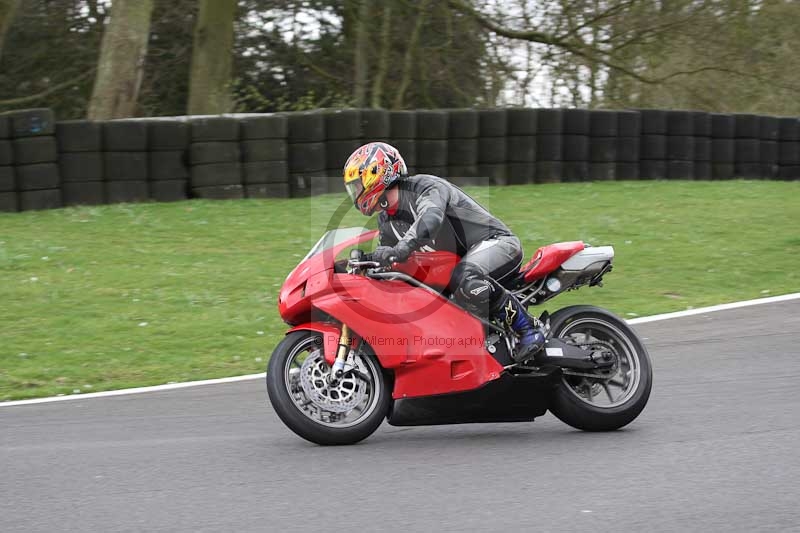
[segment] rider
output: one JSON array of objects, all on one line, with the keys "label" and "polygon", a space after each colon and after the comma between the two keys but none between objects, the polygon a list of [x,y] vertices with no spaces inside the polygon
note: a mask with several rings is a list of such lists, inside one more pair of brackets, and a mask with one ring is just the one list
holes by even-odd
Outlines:
[{"label": "rider", "polygon": [[368,217],[379,211],[380,244],[373,253],[373,259],[384,264],[394,261],[404,262],[413,251],[448,250],[462,258],[452,273],[449,288],[458,305],[484,318],[492,317],[519,335],[519,347],[513,357],[517,362],[529,359],[543,348],[545,339],[540,322],[528,314],[520,302],[499,283],[516,274],[523,258],[521,243],[509,228],[459,188],[439,177],[422,174],[409,177],[405,162],[397,149],[384,142],[373,142],[358,148],[348,159],[344,168],[344,182],[348,193],[359,211]]}]

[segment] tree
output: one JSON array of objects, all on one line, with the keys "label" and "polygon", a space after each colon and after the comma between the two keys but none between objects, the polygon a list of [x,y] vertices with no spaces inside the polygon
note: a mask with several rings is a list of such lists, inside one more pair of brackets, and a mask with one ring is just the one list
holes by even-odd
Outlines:
[{"label": "tree", "polygon": [[450,9],[445,2],[394,0],[286,0],[242,0],[242,10],[248,15],[240,17],[237,28],[236,55],[236,87],[237,109],[266,111],[304,109],[314,107],[366,106],[387,108],[452,107],[493,104],[492,95],[496,94],[494,80],[505,59],[490,53],[489,32],[468,16]]},{"label": "tree", "polygon": [[97,8],[79,10],[77,1],[26,0],[20,3],[15,19],[8,32],[0,61],[0,110],[39,106],[53,108],[60,119],[84,118],[92,88],[96,64],[106,16],[104,4],[93,1],[84,3]]},{"label": "tree", "polygon": [[198,4],[197,0],[156,0],[152,17],[150,42],[145,63],[145,71],[139,98],[139,113],[144,116],[175,116],[187,114],[193,36],[197,18]]},{"label": "tree", "polygon": [[231,92],[233,53],[234,29],[237,7],[237,0],[200,0],[199,12],[195,29],[191,68],[188,110],[188,114],[208,114],[225,113],[231,111],[233,106]]},{"label": "tree", "polygon": [[[548,87],[550,105],[658,107],[677,107],[724,111],[747,111],[767,113],[798,113],[800,88],[795,78],[800,36],[793,21],[800,15],[800,3],[784,0],[579,0],[517,0],[499,3],[479,3],[466,0],[447,0],[451,8],[469,17],[494,35],[496,46],[506,47],[506,52],[533,44],[538,62],[523,69],[529,74],[534,68],[542,71]],[[531,6],[537,14],[532,18],[518,15]]]},{"label": "tree", "polygon": [[144,61],[146,56],[153,4],[153,0],[114,0],[111,13],[111,20],[104,33],[94,86],[88,112],[89,119],[102,120],[135,116],[138,97],[144,70]]},{"label": "tree", "polygon": [[368,48],[369,44],[368,33],[373,27],[370,18],[370,6],[371,2],[368,0],[360,0],[357,12],[358,13],[354,51],[354,74],[355,82],[353,99],[355,107],[364,107],[366,100],[368,73]]},{"label": "tree", "polygon": [[20,4],[20,0],[0,0],[0,57],[2,57],[3,46],[5,41],[8,30],[15,16]]}]

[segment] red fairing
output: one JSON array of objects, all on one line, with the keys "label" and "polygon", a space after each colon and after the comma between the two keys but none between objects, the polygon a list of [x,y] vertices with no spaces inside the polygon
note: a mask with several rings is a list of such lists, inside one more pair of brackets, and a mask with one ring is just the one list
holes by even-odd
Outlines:
[{"label": "red fairing", "polygon": [[[326,358],[330,364],[335,356],[341,324],[347,324],[352,331],[371,346],[383,367],[395,371],[393,398],[408,398],[471,390],[499,377],[504,368],[486,351],[483,325],[477,319],[438,294],[397,280],[376,280],[367,277],[334,272],[334,263],[337,256],[347,248],[372,239],[378,234],[373,231],[361,235],[308,258],[289,275],[280,293],[279,308],[282,319],[297,325],[293,330],[303,329],[320,332]],[[444,252],[415,254],[410,263],[397,268],[433,286],[445,287],[458,257]],[[339,323],[311,322],[311,309],[316,309],[330,316]]]},{"label": "red fairing", "polygon": [[312,300],[306,297],[310,289],[314,290],[328,285],[334,268],[334,264],[338,255],[349,247],[372,240],[378,236],[378,230],[371,230],[314,255],[299,264],[288,276],[281,289],[279,297],[279,312],[283,320],[291,324],[310,320],[310,314],[312,306]]},{"label": "red fairing", "polygon": [[297,326],[288,331],[287,334],[296,331],[313,331],[320,334],[321,346],[324,350],[324,356],[328,365],[333,365],[336,357],[341,330],[341,325],[339,324],[320,322],[312,322]]},{"label": "red fairing", "polygon": [[358,276],[336,274],[328,291],[314,296],[314,306],[347,325],[370,345],[384,368],[394,369],[395,377],[394,398],[407,398],[475,389],[488,381],[498,378],[504,368],[486,351],[483,327],[478,320],[444,298],[427,290],[410,286],[402,281],[380,281]]},{"label": "red fairing", "polygon": [[413,253],[405,263],[395,265],[393,270],[407,274],[437,290],[441,290],[447,287],[449,283],[452,271],[460,259],[458,255],[445,251],[432,251],[434,252]]},{"label": "red fairing", "polygon": [[524,280],[528,283],[535,281],[552,272],[556,269],[568,259],[577,253],[585,249],[585,244],[581,241],[556,243],[539,248],[532,258],[521,270],[524,274]]}]

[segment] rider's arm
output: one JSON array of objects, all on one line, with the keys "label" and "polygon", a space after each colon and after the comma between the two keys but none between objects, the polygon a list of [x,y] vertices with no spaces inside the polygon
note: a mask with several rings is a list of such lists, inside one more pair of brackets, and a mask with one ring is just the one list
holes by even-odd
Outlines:
[{"label": "rider's arm", "polygon": [[435,238],[444,220],[447,205],[449,201],[449,192],[447,188],[436,184],[431,184],[419,194],[416,200],[416,216],[414,222],[397,245],[413,251],[417,249],[427,241]]},{"label": "rider's arm", "polygon": [[381,212],[378,217],[379,237],[379,246],[394,246],[398,243],[398,238],[391,229],[391,224],[385,212]]}]

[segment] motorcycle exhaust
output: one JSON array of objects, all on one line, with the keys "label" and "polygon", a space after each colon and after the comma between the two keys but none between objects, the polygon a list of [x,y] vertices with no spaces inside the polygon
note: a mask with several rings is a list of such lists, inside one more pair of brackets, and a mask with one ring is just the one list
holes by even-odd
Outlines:
[{"label": "motorcycle exhaust", "polygon": [[567,343],[557,338],[552,338],[547,340],[544,348],[533,357],[537,364],[548,364],[570,369],[581,370],[592,370],[612,367],[615,363],[613,355],[609,352],[594,351],[589,351]]}]

